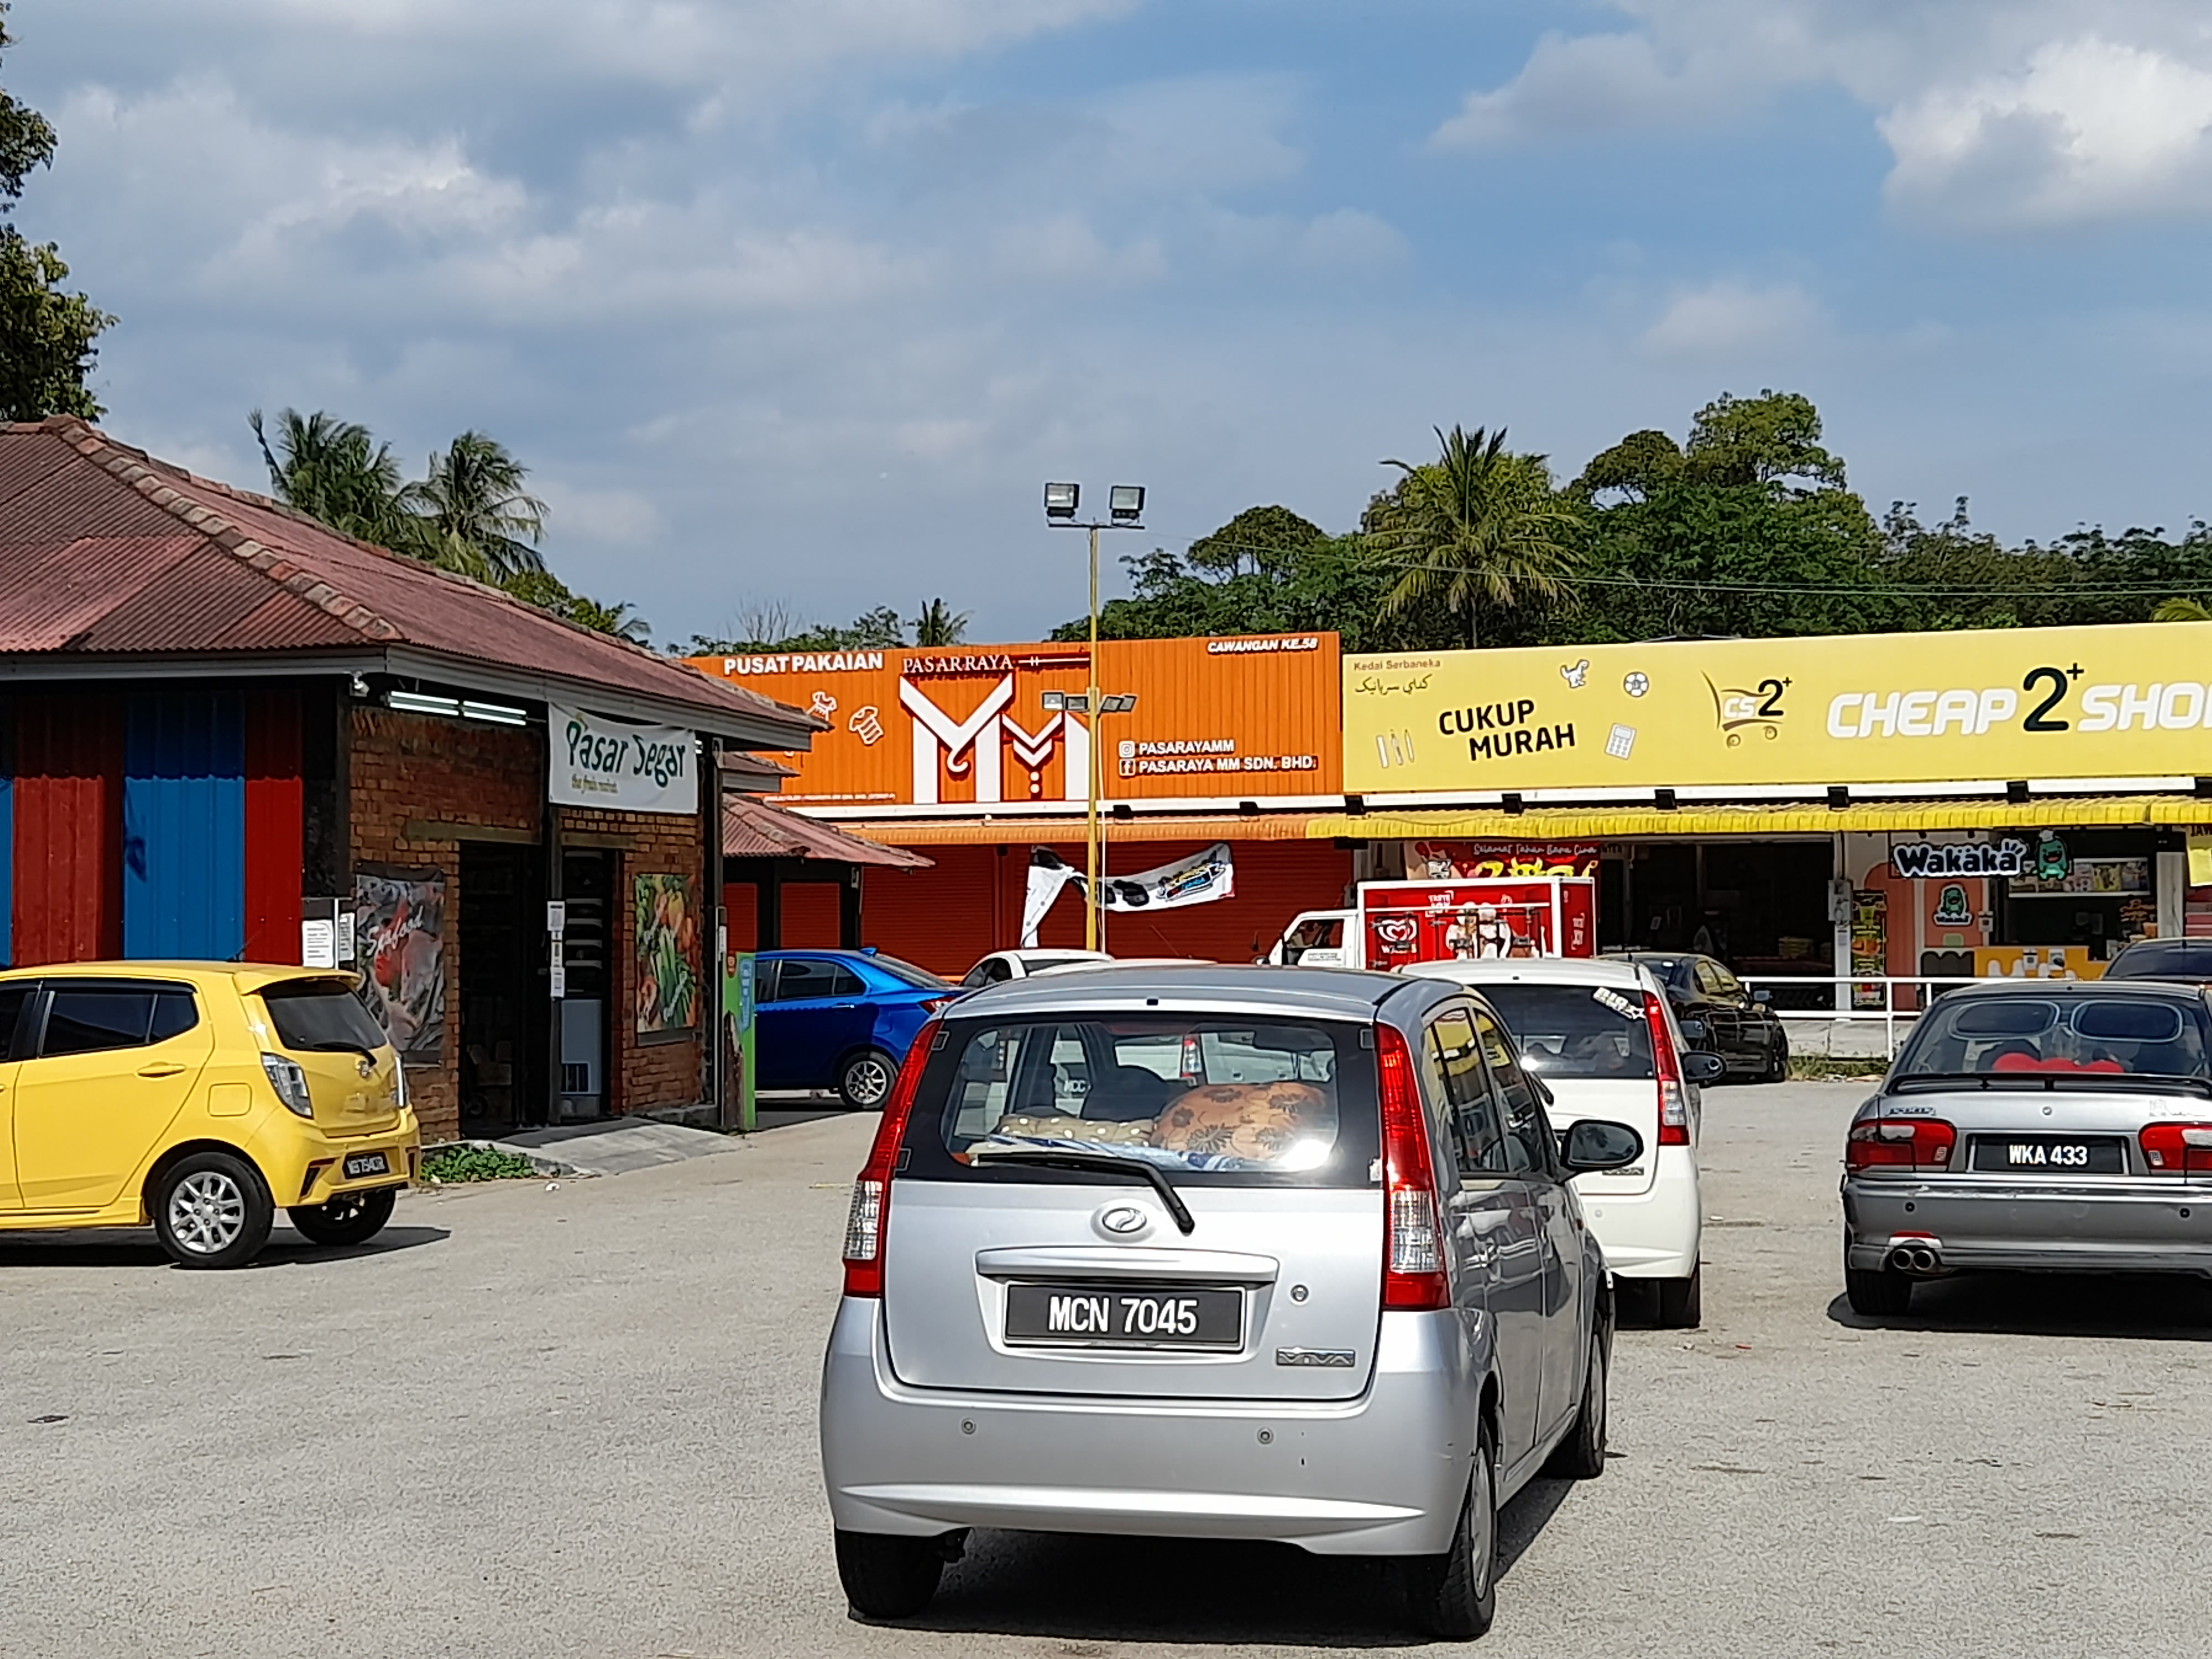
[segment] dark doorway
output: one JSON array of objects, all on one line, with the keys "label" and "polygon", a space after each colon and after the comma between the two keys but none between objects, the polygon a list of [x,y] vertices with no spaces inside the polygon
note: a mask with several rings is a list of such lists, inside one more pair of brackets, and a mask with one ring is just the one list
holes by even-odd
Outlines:
[{"label": "dark doorway", "polygon": [[581,1121],[605,1115],[609,1109],[606,1042],[609,1022],[609,944],[614,878],[612,853],[573,848],[562,854],[562,897],[565,908],[564,961],[567,981],[561,1009],[561,1115],[564,1121]]},{"label": "dark doorway", "polygon": [[460,845],[458,921],[461,1037],[459,1078],[463,1134],[484,1135],[546,1121],[546,1060],[549,1034],[541,858],[536,847],[466,841]]}]

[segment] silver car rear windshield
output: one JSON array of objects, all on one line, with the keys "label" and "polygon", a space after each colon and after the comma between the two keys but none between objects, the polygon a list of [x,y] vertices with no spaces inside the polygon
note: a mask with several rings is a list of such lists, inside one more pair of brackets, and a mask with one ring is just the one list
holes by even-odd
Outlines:
[{"label": "silver car rear windshield", "polygon": [[2024,992],[2018,995],[1958,997],[1939,1000],[1920,1024],[1897,1060],[1893,1075],[2139,1075],[2206,1078],[2212,1043],[2204,1009],[2169,998],[2043,996]]},{"label": "silver car rear windshield", "polygon": [[921,1079],[904,1143],[908,1176],[1001,1175],[1031,1182],[1098,1180],[1097,1174],[1037,1166],[1033,1157],[1048,1152],[1112,1155],[1156,1165],[1182,1184],[1369,1186],[1378,1147],[1373,1028],[1333,1021],[1256,1021],[1250,1016],[1151,1013],[1066,1016],[1002,1022],[951,1021]]},{"label": "silver car rear windshield", "polygon": [[1479,989],[1501,1018],[1517,1045],[1524,1066],[1547,1078],[1648,1081],[1656,1076],[1644,992],[1605,986],[1501,982],[1482,984]]}]

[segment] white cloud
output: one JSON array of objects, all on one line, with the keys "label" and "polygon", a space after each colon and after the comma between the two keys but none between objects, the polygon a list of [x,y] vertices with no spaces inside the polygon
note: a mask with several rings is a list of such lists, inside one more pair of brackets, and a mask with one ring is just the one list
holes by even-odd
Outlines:
[{"label": "white cloud", "polygon": [[2212,72],[2154,51],[2087,37],[2039,47],[2021,73],[1938,87],[1885,116],[1878,125],[1897,160],[1887,188],[1899,201],[1985,219],[2051,223],[2212,207]]},{"label": "white cloud", "polygon": [[1433,147],[1449,149],[1551,143],[1601,135],[1707,128],[1745,118],[1790,86],[1832,83],[1868,107],[1894,160],[1887,190],[1892,202],[1945,224],[1995,228],[2212,210],[2212,29],[2197,0],[1616,0],[1634,27],[1583,34],[1547,33],[1511,79],[1474,93],[1431,135]]},{"label": "white cloud", "polygon": [[1640,343],[1648,351],[1661,357],[1739,360],[1748,355],[1802,346],[1827,329],[1826,313],[1818,302],[1796,283],[1757,287],[1724,281],[1674,294],[1658,319],[1641,336]]},{"label": "white cloud", "polygon": [[1650,34],[1612,33],[1570,37],[1553,32],[1540,38],[1522,70],[1501,88],[1468,94],[1460,112],[1437,127],[1430,142],[1439,149],[1486,148],[1563,136],[1595,137],[1626,131],[1705,126],[1735,115],[1741,94],[1759,82],[1723,41],[1671,55]]}]

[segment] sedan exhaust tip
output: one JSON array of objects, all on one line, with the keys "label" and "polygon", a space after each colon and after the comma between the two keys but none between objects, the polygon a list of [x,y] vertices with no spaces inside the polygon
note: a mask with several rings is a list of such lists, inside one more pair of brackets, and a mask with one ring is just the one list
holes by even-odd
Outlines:
[{"label": "sedan exhaust tip", "polygon": [[1900,1243],[1892,1249],[1887,1259],[1887,1265],[1898,1272],[1923,1276],[1933,1276],[1943,1272],[1942,1260],[1936,1247],[1930,1243]]}]

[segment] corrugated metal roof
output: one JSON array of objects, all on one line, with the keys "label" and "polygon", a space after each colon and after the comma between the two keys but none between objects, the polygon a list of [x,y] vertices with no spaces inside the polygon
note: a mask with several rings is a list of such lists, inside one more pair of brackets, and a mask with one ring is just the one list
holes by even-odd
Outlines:
[{"label": "corrugated metal roof", "polygon": [[794,743],[822,722],[744,688],[709,680],[681,665],[601,634],[566,624],[500,592],[340,536],[269,501],[192,475],[119,445],[75,418],[0,427],[0,653],[208,653],[409,645],[447,658],[574,683],[580,702],[594,686],[715,714],[772,720],[792,727]]},{"label": "corrugated metal roof", "polygon": [[808,819],[750,797],[730,796],[724,799],[724,853],[726,857],[798,858],[892,868],[915,869],[930,867],[933,861],[921,855],[851,836],[832,825]]},{"label": "corrugated metal roof", "polygon": [[1668,811],[1650,807],[1529,807],[1517,814],[1495,810],[1396,811],[1324,815],[1310,819],[1306,833],[1315,837],[1547,840],[1641,836],[1719,836],[2063,827],[2075,828],[2212,824],[2212,799],[2149,794],[2112,797],[2040,797],[2020,804],[1996,798],[1931,798],[1851,803],[1841,807],[1760,805],[1686,806]]}]

